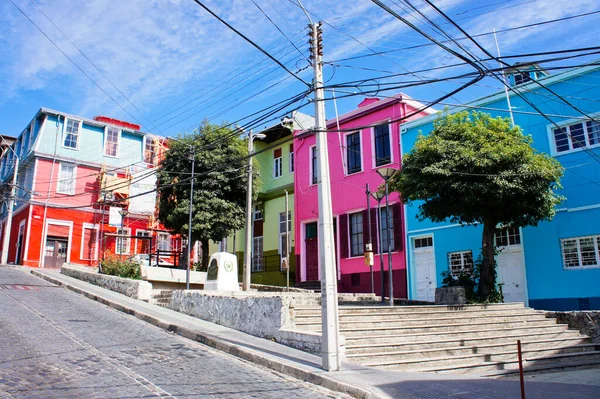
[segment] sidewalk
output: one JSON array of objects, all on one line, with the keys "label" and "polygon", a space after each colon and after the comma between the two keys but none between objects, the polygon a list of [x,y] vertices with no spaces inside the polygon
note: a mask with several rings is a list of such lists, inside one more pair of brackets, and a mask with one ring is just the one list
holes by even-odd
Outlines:
[{"label": "sidewalk", "polygon": [[[296,378],[314,383],[333,390],[346,393],[357,398],[437,398],[473,398],[520,398],[519,380],[500,380],[461,375],[441,374],[409,373],[373,369],[350,363],[344,363],[340,372],[325,372],[320,367],[322,358],[283,345],[182,314],[168,309],[142,302],[61,274],[59,270],[22,268],[21,269],[116,309],[134,316],[159,327],[233,355]],[[543,399],[600,398],[600,382],[600,370],[573,371],[567,378],[561,373],[527,378],[526,384],[526,397]]]}]

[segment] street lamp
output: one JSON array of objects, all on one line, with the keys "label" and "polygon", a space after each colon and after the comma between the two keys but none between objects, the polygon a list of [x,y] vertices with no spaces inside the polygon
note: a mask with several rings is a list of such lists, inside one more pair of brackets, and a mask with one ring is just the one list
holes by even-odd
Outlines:
[{"label": "street lamp", "polygon": [[[14,150],[10,144],[8,147],[13,153],[15,157],[15,162],[12,182],[8,205],[7,214],[7,220],[4,232],[2,251],[1,255],[0,264],[7,264],[8,260],[8,249],[10,236],[10,232],[12,227],[12,221],[14,202],[16,194],[16,190],[17,176],[19,165],[19,158]],[[1,139],[4,141],[4,138]]]},{"label": "street lamp", "polygon": [[251,227],[252,219],[252,172],[253,142],[255,138],[262,139],[266,138],[266,135],[261,133],[253,134],[251,130],[248,134],[248,157],[247,180],[247,196],[246,219],[246,227],[245,254],[244,252],[245,260],[243,270],[243,291],[250,291],[251,275],[251,259],[252,261],[251,252],[252,247],[251,245],[252,231]]},{"label": "street lamp", "polygon": [[381,206],[381,202],[385,195],[382,191],[377,191],[371,194],[378,204],[379,233],[378,245],[380,261],[381,286],[381,292],[382,304],[385,300],[385,277],[383,260],[382,251],[382,227]]},{"label": "street lamp", "polygon": [[387,241],[388,263],[389,292],[389,305],[394,307],[393,284],[393,274],[392,267],[391,248],[390,225],[389,193],[388,190],[388,180],[398,171],[393,168],[381,168],[376,171],[385,181],[386,214],[386,227]]},{"label": "street lamp", "polygon": [[[121,216],[121,231],[120,235],[123,235],[126,215],[127,216],[129,214],[129,210],[122,209],[118,212]],[[121,255],[121,260],[124,251],[123,250],[123,241],[125,237],[121,237],[120,239],[120,243],[121,247],[119,248],[119,252]],[[125,245],[125,248],[127,248],[127,245]],[[128,236],[127,239],[129,239]]]}]

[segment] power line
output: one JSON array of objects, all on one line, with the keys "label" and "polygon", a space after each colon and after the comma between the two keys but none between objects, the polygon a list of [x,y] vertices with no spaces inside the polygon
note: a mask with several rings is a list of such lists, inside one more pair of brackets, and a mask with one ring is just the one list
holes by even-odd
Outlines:
[{"label": "power line", "polygon": [[204,9],[214,17],[218,19],[222,23],[245,40],[254,47],[260,51],[282,68],[291,75],[301,82],[310,87],[310,85],[290,70],[278,60],[271,55],[265,50],[224,20],[215,13],[205,5],[199,0],[194,0],[198,5]]}]

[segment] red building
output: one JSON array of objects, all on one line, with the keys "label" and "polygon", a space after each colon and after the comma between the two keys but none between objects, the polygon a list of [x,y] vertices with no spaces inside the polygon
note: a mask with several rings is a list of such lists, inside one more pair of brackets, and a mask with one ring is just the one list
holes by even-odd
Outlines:
[{"label": "red building", "polygon": [[[0,178],[4,187],[0,218],[0,236],[4,237],[7,226],[10,186],[18,157],[17,188],[7,249],[9,263],[40,267],[57,267],[66,262],[96,267],[104,251],[113,253],[125,258],[141,253],[149,253],[158,250],[168,251],[180,249],[180,240],[171,236],[155,219],[156,187],[156,165],[164,150],[165,141],[140,131],[141,126],[107,117],[88,119],[42,108],[0,159]],[[0,241],[1,250],[5,249]]]}]

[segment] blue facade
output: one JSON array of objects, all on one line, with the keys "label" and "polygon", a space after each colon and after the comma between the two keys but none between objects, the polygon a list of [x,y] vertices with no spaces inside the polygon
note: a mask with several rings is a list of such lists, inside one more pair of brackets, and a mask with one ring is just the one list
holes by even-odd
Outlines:
[{"label": "blue facade", "polygon": [[[537,226],[507,231],[505,252],[501,252],[504,262],[505,289],[514,291],[514,300],[523,300],[534,308],[563,310],[572,309],[600,309],[600,125],[597,121],[600,116],[600,67],[587,66],[541,78],[541,82],[592,118],[587,118],[553,94],[533,82],[517,86],[518,90],[561,128],[569,129],[568,134],[564,133],[514,93],[510,93],[515,123],[520,126],[525,134],[532,136],[534,147],[555,157],[565,168],[560,193],[567,198],[557,209],[556,217],[552,221],[541,223]],[[471,251],[473,260],[480,254],[482,230],[481,226],[461,226],[417,220],[418,203],[406,207],[408,273],[409,277],[409,298],[424,299],[423,284],[441,285],[441,273],[450,268],[450,263],[459,265],[465,252]],[[465,107],[449,109],[451,113],[469,109],[487,112],[493,116],[509,117],[506,98],[503,92],[471,102]],[[402,152],[410,152],[420,132],[425,135],[432,131],[435,116],[420,119],[404,125],[402,136]],[[508,266],[522,263],[523,276],[517,276],[509,288],[510,274],[518,274]],[[433,271],[431,261],[435,262],[435,273],[424,274],[423,267]],[[422,253],[433,253],[433,259],[425,257]],[[431,241],[418,240],[421,237],[432,237]]]}]

